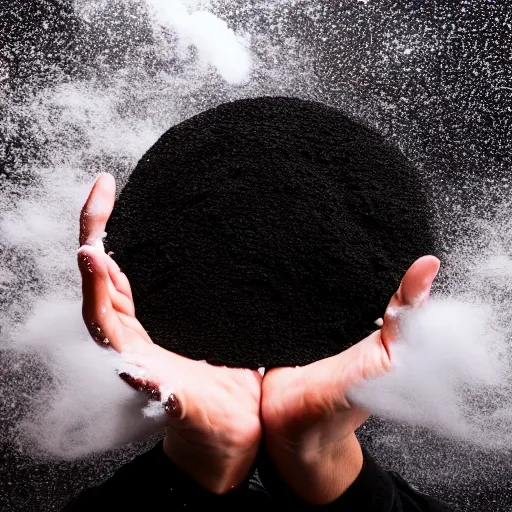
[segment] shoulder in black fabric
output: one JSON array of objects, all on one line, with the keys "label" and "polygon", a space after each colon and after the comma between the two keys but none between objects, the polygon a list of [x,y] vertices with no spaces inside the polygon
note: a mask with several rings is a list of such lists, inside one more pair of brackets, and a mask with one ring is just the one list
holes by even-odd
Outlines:
[{"label": "shoulder in black fabric", "polygon": [[419,176],[400,151],[389,145],[380,135],[345,116],[342,112],[321,104],[296,99],[267,97],[237,101],[207,111],[169,129],[140,161],[119,198],[107,227],[107,247],[133,284],[137,316],[155,342],[168,349],[194,359],[205,359],[214,364],[255,368],[305,364],[339,352],[362,339],[376,328],[373,322],[381,317],[405,270],[417,257],[434,252],[434,238],[428,220],[428,200]]}]

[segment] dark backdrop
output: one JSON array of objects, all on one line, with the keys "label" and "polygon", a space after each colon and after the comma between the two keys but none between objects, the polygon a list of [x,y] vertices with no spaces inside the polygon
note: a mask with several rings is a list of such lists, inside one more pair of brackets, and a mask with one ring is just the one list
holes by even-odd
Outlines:
[{"label": "dark backdrop", "polygon": [[[304,42],[304,52],[315,63],[316,97],[343,108],[379,130],[403,150],[428,177],[438,209],[440,233],[448,243],[451,235],[464,236],[469,234],[462,221],[464,209],[474,205],[489,212],[504,192],[502,186],[510,177],[510,156],[512,68],[512,8],[504,1],[371,1],[326,2],[315,23],[307,14],[308,2],[286,16],[280,29]],[[122,66],[128,47],[133,48],[150,36],[141,29],[134,38],[127,39],[121,30],[106,35],[93,26],[81,26],[67,1],[47,0],[2,0],[0,7],[0,85],[5,115],[5,103],[22,101],[24,97],[64,76],[80,76],[89,61],[103,52],[111,66]],[[426,491],[450,501],[462,510],[506,511],[512,509],[510,462],[507,456],[490,455],[448,445],[421,430],[373,420],[359,433],[365,444],[385,466],[398,471]],[[53,510],[78,490],[105,478],[131,454],[107,454],[97,461],[28,466],[11,446],[0,446],[0,511]],[[18,137],[6,139],[0,122],[0,186],[4,179],[30,182],[30,177],[15,172],[39,147],[29,142],[30,118],[20,122]],[[12,394],[0,395],[0,428],[7,428],[16,414],[1,397]],[[422,476],[438,465],[440,474],[448,467],[447,475],[435,483],[422,481]],[[475,474],[467,482],[457,474],[456,466],[467,468],[475,464]],[[242,28],[247,19],[233,11],[225,15]],[[1,301],[15,301],[13,293],[2,290]],[[9,390],[17,383],[7,378],[0,387]],[[31,286],[31,276],[27,274],[25,286]],[[262,27],[266,17],[257,13]],[[35,45],[39,48],[35,54],[30,48]]]}]

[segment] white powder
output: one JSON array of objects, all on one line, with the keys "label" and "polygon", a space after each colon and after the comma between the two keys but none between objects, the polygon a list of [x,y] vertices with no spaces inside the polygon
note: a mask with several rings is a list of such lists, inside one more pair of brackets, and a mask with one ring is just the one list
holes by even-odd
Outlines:
[{"label": "white powder", "polygon": [[[161,404],[151,403],[131,389],[115,372],[125,368],[137,376],[140,369],[129,365],[106,346],[97,346],[84,328],[81,312],[81,280],[77,265],[80,210],[90,191],[94,177],[101,172],[114,173],[120,190],[139,159],[170,126],[201,111],[237,97],[257,96],[293,88],[293,83],[304,83],[306,72],[296,76],[291,70],[298,68],[296,57],[279,52],[257,30],[258,56],[253,56],[250,34],[232,28],[218,13],[227,7],[227,2],[203,2],[168,0],[74,0],[75,11],[86,26],[93,26],[103,36],[121,30],[129,40],[145,41],[127,51],[124,66],[110,68],[101,52],[76,79],[50,80],[47,87],[39,87],[16,103],[6,103],[0,86],[0,104],[8,113],[0,119],[3,137],[21,137],[19,126],[29,127],[20,142],[24,145],[23,157],[15,167],[16,176],[31,176],[34,181],[0,181],[0,250],[8,250],[0,262],[0,285],[6,301],[0,303],[0,352],[13,361],[0,388],[6,402],[21,410],[29,401],[28,412],[17,432],[32,451],[60,458],[81,457],[128,443],[159,426]],[[41,390],[38,376],[22,371],[25,357],[48,378],[48,384]],[[21,381],[26,391],[23,397],[6,385],[12,378]],[[0,433],[0,442],[12,441],[10,427]],[[102,250],[104,235],[94,243]],[[91,204],[93,215],[101,205]]]},{"label": "white powder", "polygon": [[40,363],[50,370],[54,381],[32,398],[34,406],[19,427],[18,434],[22,442],[37,454],[50,454],[59,458],[70,459],[113,448],[138,439],[142,439],[161,430],[163,425],[155,418],[147,419],[141,410],[147,403],[147,397],[134,391],[118,377],[118,372],[127,369],[123,359],[114,350],[97,346],[90,338],[83,324],[79,321],[81,314],[81,302],[63,301],[56,302],[50,297],[36,303],[28,320],[12,337],[11,354],[29,353],[40,358]]},{"label": "white powder", "polygon": [[[50,75],[32,88],[23,82],[23,97],[7,103],[7,60],[0,59],[0,106],[7,112],[0,120],[3,138],[21,145],[13,166],[13,180],[0,179],[0,291],[3,295],[0,310],[2,373],[2,421],[9,426],[18,419],[12,412],[29,411],[19,434],[34,441],[33,448],[57,457],[80,457],[125,443],[158,424],[142,413],[148,402],[118,378],[115,353],[93,343],[84,329],[80,309],[80,277],[76,264],[79,211],[89,192],[93,176],[102,171],[113,172],[121,188],[135,164],[164,131],[177,122],[228,100],[263,95],[290,95],[334,104],[385,133],[417,162],[424,160],[428,125],[421,120],[439,113],[447,88],[427,87],[424,92],[409,85],[436,78],[429,75],[445,54],[444,10],[434,11],[432,19],[419,25],[415,10],[388,10],[366,0],[345,16],[344,12],[321,41],[329,43],[327,56],[312,35],[325,26],[325,2],[281,1],[277,2],[102,0],[73,0],[84,26],[92,27],[107,45],[73,76]],[[422,325],[423,334],[411,328],[411,334],[392,350],[397,372],[383,383],[389,390],[389,402],[377,391],[360,399],[381,415],[424,425],[449,436],[496,448],[508,442],[510,381],[507,375],[509,333],[512,325],[510,215],[504,206],[504,220],[482,230],[474,217],[471,235],[450,251],[441,268],[448,285],[435,293],[431,308],[405,318],[409,326]],[[477,470],[465,465],[464,448],[456,443],[448,458],[423,434],[413,437],[392,426],[387,436],[380,430],[373,437],[389,467],[397,461],[421,482],[448,480],[439,465],[450,468],[449,481],[478,479]],[[468,139],[461,125],[478,124],[484,112],[477,89],[462,91],[464,123],[449,123],[453,132],[441,133],[439,143]],[[458,223],[462,210],[472,212],[476,205],[461,203],[462,191],[438,194],[436,201],[447,211],[446,224]],[[475,145],[465,145],[460,156],[472,172],[479,173],[480,151],[496,147],[487,130]],[[119,65],[109,65],[117,43],[104,35],[121,33],[128,44]],[[489,51],[484,58],[471,60],[471,69],[486,77]],[[392,63],[398,54],[406,64],[414,60],[414,66],[400,70]],[[425,118],[416,118],[411,106],[421,103]],[[0,433],[0,442],[12,441],[10,427]],[[38,67],[37,53],[47,46],[34,48],[34,75]],[[461,177],[461,190],[471,181],[469,173]],[[26,371],[27,356],[33,369],[41,368],[40,374]],[[305,24],[290,15],[300,10]],[[502,184],[488,184],[493,195]],[[496,164],[491,158],[484,163],[486,170]],[[487,435],[477,433],[473,420]],[[484,331],[481,345],[475,333]],[[491,377],[504,375],[499,385]],[[159,414],[159,404],[149,404]],[[47,377],[42,390],[41,373]],[[8,145],[1,144],[0,157]]]},{"label": "white powder", "polygon": [[[426,307],[393,310],[401,325],[401,339],[390,347],[394,371],[352,390],[351,398],[377,415],[417,426],[426,426],[441,435],[488,449],[512,449],[512,262],[503,243],[512,224],[505,210],[502,221],[496,220],[467,244],[461,244],[447,261],[444,289],[434,293]],[[478,251],[471,247],[479,245],[486,249]]]},{"label": "white powder", "polygon": [[190,44],[197,49],[199,58],[202,64],[209,64],[215,67],[219,74],[230,84],[238,84],[248,82],[251,68],[251,57],[248,49],[250,42],[247,37],[238,36],[228,27],[227,23],[208,11],[188,9],[185,3],[179,0],[146,0],[155,23],[153,26],[155,30],[170,29],[178,34],[183,52]]}]

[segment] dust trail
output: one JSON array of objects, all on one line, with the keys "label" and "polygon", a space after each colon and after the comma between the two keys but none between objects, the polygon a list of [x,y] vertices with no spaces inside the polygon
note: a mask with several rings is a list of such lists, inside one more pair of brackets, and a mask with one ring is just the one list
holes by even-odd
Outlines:
[{"label": "dust trail", "polygon": [[[265,38],[261,31],[232,28],[218,11],[230,8],[230,3],[168,0],[124,0],[92,2],[77,0],[73,5],[80,29],[77,35],[78,72],[67,76],[57,72],[52,83],[38,84],[20,99],[2,104],[9,114],[2,123],[3,136],[24,150],[15,152],[11,172],[17,179],[3,181],[0,214],[0,237],[2,243],[0,324],[2,328],[0,350],[13,364],[4,370],[3,381],[17,383],[14,389],[4,386],[5,401],[17,411],[15,417],[4,416],[9,427],[1,433],[1,443],[16,437],[23,447],[38,455],[70,459],[114,448],[162,430],[158,419],[144,416],[145,401],[116,376],[121,363],[115,354],[97,348],[90,340],[81,318],[81,284],[76,262],[79,213],[97,173],[104,170],[115,174],[119,191],[139,159],[170,126],[205,109],[233,98],[268,94],[273,90],[292,90],[297,80],[291,70],[296,64],[292,55],[277,55],[271,38]],[[105,34],[114,39],[117,46],[100,45]]]},{"label": "dust trail", "polygon": [[[431,308],[405,319],[412,325],[425,325],[423,332],[406,337],[396,357],[400,367],[387,384],[399,411],[376,400],[367,404],[386,417],[399,418],[400,425],[385,426],[371,434],[383,463],[431,489],[448,480],[455,489],[470,481],[472,491],[486,486],[485,477],[499,484],[509,481],[491,455],[471,457],[469,443],[438,446],[426,430],[408,431],[400,423],[425,424],[451,438],[462,438],[486,447],[502,447],[496,436],[508,426],[508,379],[495,380],[509,365],[511,231],[507,204],[500,218],[485,217],[485,210],[499,212],[509,186],[510,143],[507,116],[489,117],[507,101],[509,79],[501,60],[503,48],[498,31],[510,23],[510,10],[493,4],[388,9],[385,3],[348,0],[345,4],[294,0],[269,2],[203,1],[173,2],[180,16],[163,16],[163,2],[139,0],[75,0],[72,9],[23,28],[27,36],[0,50],[0,158],[6,161],[6,173],[0,174],[0,349],[2,364],[0,395],[1,445],[13,439],[17,425],[39,425],[44,430],[36,448],[56,457],[76,458],[126,441],[135,433],[117,429],[123,414],[137,419],[142,430],[156,426],[140,416],[136,397],[109,372],[115,363],[99,355],[82,326],[80,311],[80,284],[76,261],[79,211],[95,174],[104,170],[115,174],[120,189],[139,158],[172,125],[213,106],[233,99],[269,94],[320,100],[338,107],[381,131],[416,163],[432,185],[440,234],[447,247],[442,255],[442,286],[437,286]],[[409,399],[412,389],[423,397],[441,420],[437,422]],[[217,47],[197,29],[205,23],[221,36]],[[89,429],[87,407],[92,418],[101,418],[102,440]],[[434,394],[422,379],[428,366],[437,377]],[[479,36],[481,20],[486,20],[488,35]],[[490,438],[474,430],[473,419]],[[81,354],[83,366],[73,359],[72,353]],[[112,404],[104,390],[112,385]],[[22,428],[25,441],[32,429]],[[444,398],[455,407],[448,412]],[[453,73],[466,68],[470,73]]]},{"label": "dust trail", "polygon": [[424,426],[441,435],[481,448],[498,451],[509,451],[512,447],[512,257],[510,241],[512,223],[509,204],[505,202],[492,220],[472,216],[472,236],[456,244],[445,260],[443,286],[436,287],[427,306],[417,309],[405,309],[401,312],[402,338],[390,348],[395,371],[353,390],[352,397],[378,415],[415,426]]}]

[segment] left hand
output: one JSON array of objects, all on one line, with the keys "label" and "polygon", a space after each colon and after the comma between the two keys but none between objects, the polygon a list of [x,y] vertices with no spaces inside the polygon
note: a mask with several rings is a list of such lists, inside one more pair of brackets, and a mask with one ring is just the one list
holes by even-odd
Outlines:
[{"label": "left hand", "polygon": [[261,377],[257,371],[213,366],[204,362],[192,360],[166,350],[155,344],[137,319],[130,284],[127,277],[109,255],[105,254],[101,240],[115,201],[115,181],[112,175],[103,173],[95,183],[81,213],[80,224],[80,248],[78,252],[78,262],[82,277],[83,303],[83,319],[93,339],[102,346],[110,347],[123,355],[137,370],[133,375],[125,374],[120,375],[129,385],[142,392],[146,392],[155,400],[161,400],[167,414],[167,426],[163,449],[171,459],[207,490],[220,494],[227,492],[241,484],[248,474],[258,451],[262,433],[260,415]]}]

